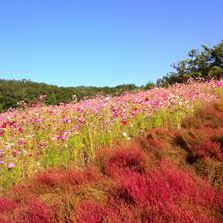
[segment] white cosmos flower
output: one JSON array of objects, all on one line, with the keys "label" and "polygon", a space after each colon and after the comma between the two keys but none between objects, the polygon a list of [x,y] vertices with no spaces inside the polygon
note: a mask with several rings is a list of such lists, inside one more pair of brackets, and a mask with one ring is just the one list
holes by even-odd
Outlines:
[{"label": "white cosmos flower", "polygon": [[126,132],[122,132],[122,136],[125,137],[127,137],[127,133]]}]

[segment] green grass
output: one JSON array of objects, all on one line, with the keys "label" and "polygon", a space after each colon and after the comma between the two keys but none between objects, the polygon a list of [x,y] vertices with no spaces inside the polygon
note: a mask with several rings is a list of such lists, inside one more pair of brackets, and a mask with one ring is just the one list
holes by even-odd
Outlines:
[{"label": "green grass", "polygon": [[[0,190],[6,189],[15,183],[19,182],[20,180],[32,175],[42,169],[53,167],[62,167],[66,168],[72,166],[80,167],[88,164],[94,157],[97,150],[103,146],[107,146],[111,147],[115,146],[115,142],[129,140],[136,137],[145,135],[148,130],[157,127],[180,128],[182,120],[189,114],[193,113],[200,106],[194,103],[189,109],[183,109],[180,107],[175,107],[174,109],[168,110],[167,109],[155,112],[151,116],[145,113],[140,113],[135,117],[129,120],[126,125],[121,125],[121,120],[117,119],[113,120],[111,114],[108,109],[104,109],[103,113],[96,115],[88,114],[86,123],[79,133],[70,137],[70,138],[58,144],[52,140],[49,144],[47,148],[43,149],[40,158],[25,156],[21,156],[22,162],[18,162],[15,168],[9,170],[5,167],[0,169]],[[33,145],[28,145],[30,146],[29,150],[35,151],[39,150],[37,142],[47,137],[47,130],[43,131],[35,131],[35,136]]]}]

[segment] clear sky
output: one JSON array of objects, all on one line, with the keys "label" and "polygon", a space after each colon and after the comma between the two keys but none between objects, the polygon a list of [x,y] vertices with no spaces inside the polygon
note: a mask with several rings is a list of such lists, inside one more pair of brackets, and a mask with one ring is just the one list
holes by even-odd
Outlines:
[{"label": "clear sky", "polygon": [[188,51],[193,48],[200,48],[201,44],[214,45],[220,42],[223,38],[223,0],[113,0],[0,0],[0,79],[29,79],[39,82],[44,82],[61,86],[75,86],[79,85],[110,86],[131,83],[142,85],[150,81],[154,81],[169,71],[172,63],[185,58]]}]

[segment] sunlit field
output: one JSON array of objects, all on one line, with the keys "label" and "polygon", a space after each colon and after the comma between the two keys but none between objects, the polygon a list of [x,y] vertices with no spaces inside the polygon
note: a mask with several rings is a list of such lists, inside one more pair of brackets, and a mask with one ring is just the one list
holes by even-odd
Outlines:
[{"label": "sunlit field", "polygon": [[194,222],[219,223],[223,221],[223,183],[222,179],[223,165],[223,138],[223,81],[192,81],[185,84],[178,84],[165,88],[156,88],[135,93],[127,93],[118,97],[102,97],[56,106],[46,106],[43,102],[36,104],[31,107],[25,106],[0,114],[0,184],[1,188],[0,205],[0,222],[7,223],[23,223],[78,222],[82,223],[121,222],[134,223],[141,222],[148,223],[179,222],[190,223]]},{"label": "sunlit field", "polygon": [[205,1],[117,1],[48,1],[44,0],[32,1],[0,1],[0,223],[223,223],[223,41],[222,36],[223,0]]},{"label": "sunlit field", "polygon": [[103,146],[113,146],[114,142],[130,140],[130,139],[143,134],[148,130],[155,127],[171,126],[175,128],[180,128],[182,119],[185,115],[193,113],[201,104],[208,103],[222,96],[222,81],[217,82],[211,81],[209,82],[193,82],[186,84],[179,84],[166,88],[155,88],[147,91],[143,91],[133,94],[125,94],[119,97],[100,97],[71,104],[62,104],[59,106],[46,106],[39,104],[7,112],[0,115],[0,163],[1,167],[0,172],[1,176],[0,185],[2,189],[40,170],[50,167],[57,167],[82,166],[87,164],[95,155],[96,150]]}]

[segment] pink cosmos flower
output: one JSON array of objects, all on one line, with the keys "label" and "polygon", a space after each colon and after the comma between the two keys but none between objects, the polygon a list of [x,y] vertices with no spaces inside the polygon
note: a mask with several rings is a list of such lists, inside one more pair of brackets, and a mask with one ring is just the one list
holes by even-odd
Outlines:
[{"label": "pink cosmos flower", "polygon": [[8,169],[11,169],[15,167],[15,163],[10,162],[9,164],[8,162]]}]

